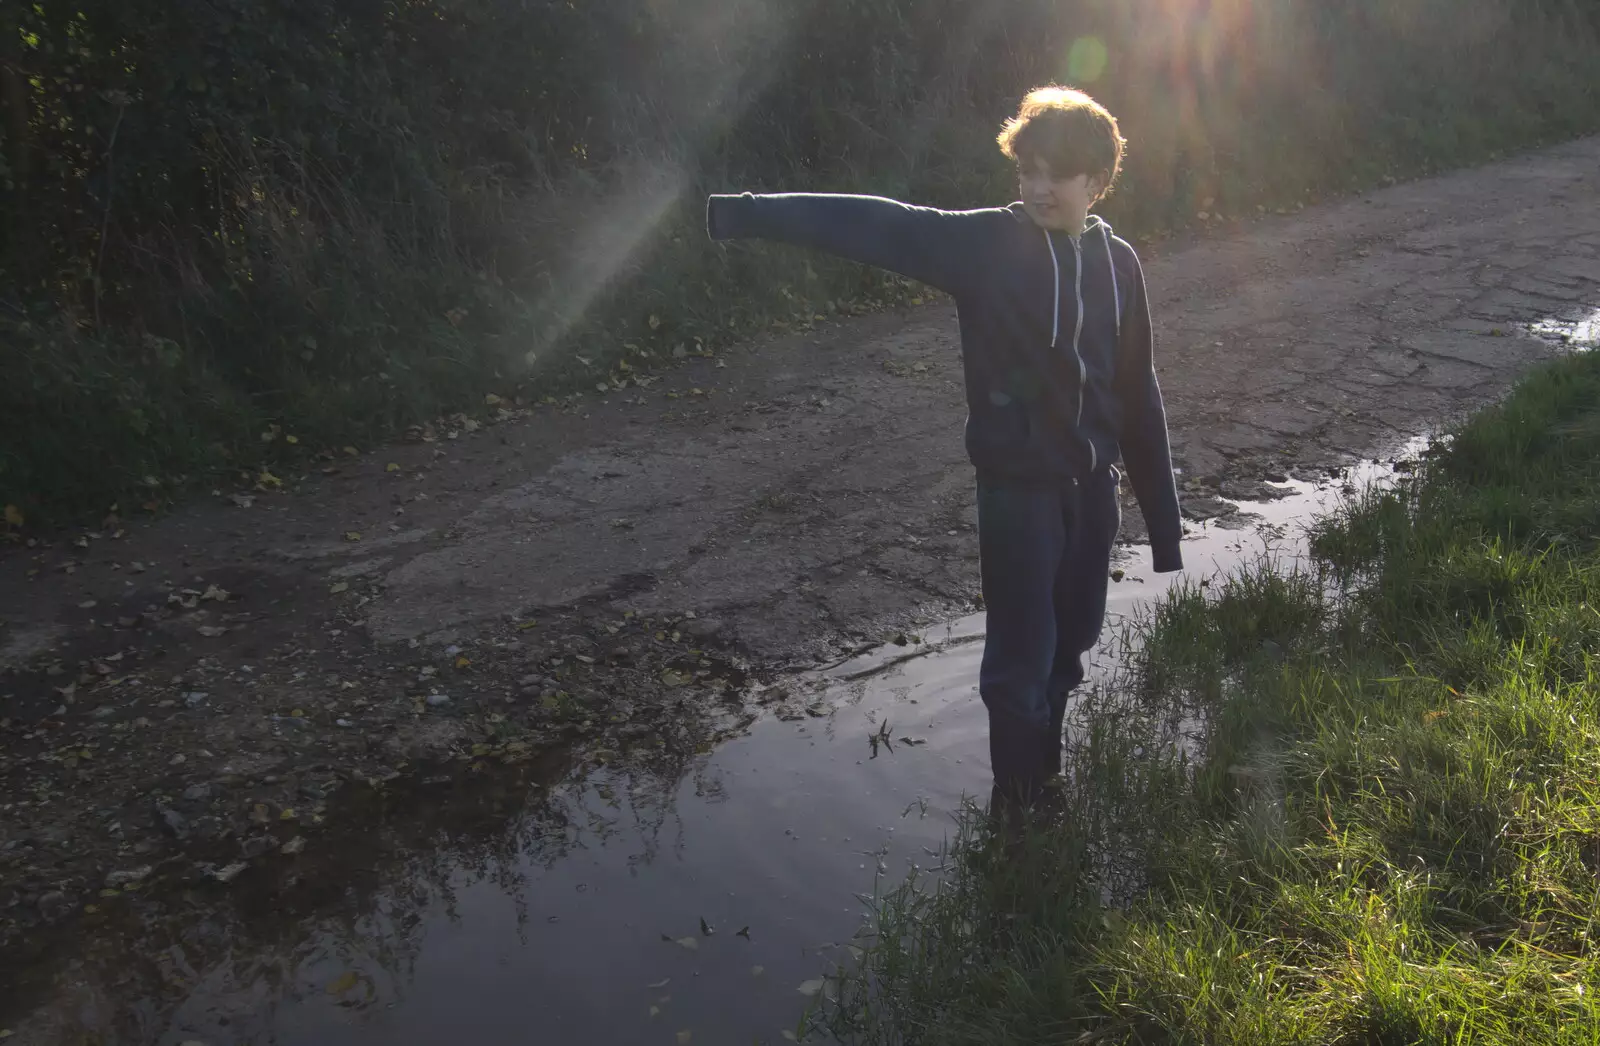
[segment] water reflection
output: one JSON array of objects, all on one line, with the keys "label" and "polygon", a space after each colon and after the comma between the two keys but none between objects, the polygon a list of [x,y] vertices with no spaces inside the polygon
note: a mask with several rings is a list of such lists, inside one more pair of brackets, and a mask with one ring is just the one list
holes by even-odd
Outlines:
[{"label": "water reflection", "polygon": [[[782,683],[708,734],[703,751],[674,756],[646,747],[601,763],[575,756],[448,774],[397,791],[371,787],[348,800],[336,840],[325,837],[300,857],[228,887],[211,884],[149,905],[142,915],[79,928],[44,1024],[34,1026],[39,1042],[337,1044],[782,1042],[809,1002],[799,988],[843,957],[868,908],[860,897],[937,858],[964,795],[987,794],[984,718],[974,688],[982,631],[981,615]],[[1369,465],[1336,482],[1278,484],[1283,499],[1246,506],[1249,516],[1199,527],[1188,542],[1186,575],[1152,576],[1142,553],[1129,556],[1109,601],[1113,621],[1124,620],[1170,584],[1209,576],[1264,554],[1293,557],[1302,549],[1297,524],[1385,471]],[[1093,676],[1104,681],[1118,662],[1110,644],[1097,655]]]},{"label": "water reflection", "polygon": [[1528,329],[1531,334],[1543,340],[1554,342],[1573,352],[1591,351],[1600,346],[1600,309],[1563,318],[1548,318],[1531,324]]}]

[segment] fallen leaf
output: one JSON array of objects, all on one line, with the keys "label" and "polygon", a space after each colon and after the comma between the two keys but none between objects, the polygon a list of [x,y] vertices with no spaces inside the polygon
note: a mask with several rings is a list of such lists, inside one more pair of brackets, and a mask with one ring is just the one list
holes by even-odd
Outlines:
[{"label": "fallen leaf", "polygon": [[342,994],[353,988],[360,981],[357,973],[353,971],[348,971],[328,983],[325,990],[329,994]]},{"label": "fallen leaf", "polygon": [[752,975],[758,977],[763,975],[765,971],[764,966],[758,965],[752,966]]},{"label": "fallen leaf", "polygon": [[665,978],[660,981],[646,985],[649,990],[658,990],[667,986],[670,982],[671,978]]},{"label": "fallen leaf", "polygon": [[659,1007],[655,1005],[651,1005],[649,1008],[649,1015],[652,1019],[658,1016],[661,1011]]},{"label": "fallen leaf", "polygon": [[344,532],[343,536],[344,540],[351,542],[360,541],[362,536],[361,532],[352,530]]},{"label": "fallen leaf", "polygon": [[821,991],[824,983],[822,979],[812,979],[801,983],[797,989],[799,993],[808,997],[813,997]]},{"label": "fallen leaf", "polygon": [[227,632],[227,628],[216,626],[200,626],[197,630],[200,635],[204,637],[211,638],[219,637]]},{"label": "fallen leaf", "polygon": [[750,940],[750,926],[746,926],[737,931],[736,936],[737,936]]},{"label": "fallen leaf", "polygon": [[796,1035],[793,1031],[784,1028],[780,1033],[783,1038],[787,1041],[798,1041]]},{"label": "fallen leaf", "polygon": [[648,323],[651,330],[659,330],[661,323],[660,317],[652,313],[648,319]]},{"label": "fallen leaf", "polygon": [[269,471],[263,470],[257,476],[257,484],[262,487],[273,488],[281,488],[282,484],[281,480]]},{"label": "fallen leaf", "polygon": [[230,592],[215,585],[209,585],[199,598],[202,600],[225,602],[230,598]]},{"label": "fallen leaf", "polygon": [[399,472],[401,470],[401,466],[397,463],[390,462],[386,466],[385,471],[389,473]]},{"label": "fallen leaf", "polygon": [[702,935],[708,937],[713,935],[715,931],[707,922],[703,916],[699,921],[700,928]]},{"label": "fallen leaf", "polygon": [[455,669],[464,669],[470,666],[472,662],[470,659],[463,655],[457,657],[454,663]]},{"label": "fallen leaf", "polygon": [[349,582],[340,582],[333,584],[330,588],[331,594],[339,594],[348,591],[350,587]]},{"label": "fallen leaf", "polygon": [[689,951],[697,951],[699,946],[698,938],[690,936],[677,939],[673,942]]},{"label": "fallen leaf", "polygon": [[678,1032],[676,1038],[677,1043],[683,1046],[691,1041],[692,1035],[690,1030],[686,1029]]},{"label": "fallen leaf", "polygon": [[18,528],[22,527],[25,522],[25,516],[15,504],[7,504],[4,508],[4,520],[10,526]]}]

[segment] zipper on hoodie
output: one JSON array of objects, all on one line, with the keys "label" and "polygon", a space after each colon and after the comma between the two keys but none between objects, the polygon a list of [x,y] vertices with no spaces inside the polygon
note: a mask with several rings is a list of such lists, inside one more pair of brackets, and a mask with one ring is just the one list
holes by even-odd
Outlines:
[{"label": "zipper on hoodie", "polygon": [[[1080,431],[1087,374],[1086,367],[1080,351],[1080,340],[1084,322],[1082,288],[1082,250],[1080,237],[1070,237],[1075,253],[1075,295],[1077,310],[1075,327],[1072,340],[1072,352],[1079,371],[1078,401],[1074,429]],[[1045,229],[1054,274],[1051,349],[1057,348],[1059,337],[1060,281],[1059,262],[1053,238],[1049,230]],[[1097,452],[1092,440],[1085,436],[1090,452],[1092,473],[1097,467]]]}]

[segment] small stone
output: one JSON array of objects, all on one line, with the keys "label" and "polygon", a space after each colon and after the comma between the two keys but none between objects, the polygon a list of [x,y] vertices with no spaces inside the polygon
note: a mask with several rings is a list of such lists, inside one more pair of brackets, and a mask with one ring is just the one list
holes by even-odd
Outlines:
[{"label": "small stone", "polygon": [[716,619],[706,618],[698,618],[684,623],[683,630],[691,636],[702,639],[712,638],[720,633],[723,627],[722,623]]},{"label": "small stone", "polygon": [[158,813],[165,830],[175,838],[181,840],[187,838],[190,828],[187,819],[177,811],[170,808],[161,808]]},{"label": "small stone", "polygon": [[53,921],[66,914],[70,907],[70,903],[63,891],[51,891],[42,895],[37,902],[41,916],[48,921]]},{"label": "small stone", "polygon": [[169,762],[169,765],[176,766],[183,765],[186,761],[186,756],[181,753],[180,754],[174,755]]},{"label": "small stone", "polygon": [[207,800],[212,796],[212,786],[206,783],[197,783],[189,786],[183,791],[182,796],[185,800],[196,802]]},{"label": "small stone", "polygon": [[212,873],[217,880],[224,883],[229,883],[247,868],[247,864],[241,861],[232,863]]},{"label": "small stone", "polygon": [[305,837],[300,836],[296,836],[284,844],[281,849],[284,854],[291,855],[299,854],[304,850],[306,843]]},{"label": "small stone", "polygon": [[206,692],[200,692],[196,691],[183,694],[183,699],[186,705],[190,708],[194,708],[207,700],[210,695]]},{"label": "small stone", "polygon": [[151,874],[152,867],[148,865],[143,865],[130,870],[114,871],[107,874],[105,881],[105,887],[113,889],[120,889],[140,882]]},{"label": "small stone", "polygon": [[116,709],[112,706],[101,706],[92,713],[93,718],[98,719],[105,719],[110,717],[115,714]]},{"label": "small stone", "polygon": [[427,696],[426,702],[429,706],[436,707],[441,707],[450,703],[450,698],[444,694],[435,693]]},{"label": "small stone", "polygon": [[335,720],[335,726],[343,728],[349,728],[354,725],[350,720],[343,718],[339,718]]},{"label": "small stone", "polygon": [[277,841],[272,836],[259,835],[246,838],[241,845],[241,853],[247,860],[262,856],[277,847]]}]

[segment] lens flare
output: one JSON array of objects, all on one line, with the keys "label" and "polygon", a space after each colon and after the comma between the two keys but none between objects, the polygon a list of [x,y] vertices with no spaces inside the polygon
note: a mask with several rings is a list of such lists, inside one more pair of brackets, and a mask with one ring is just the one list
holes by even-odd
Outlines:
[{"label": "lens flare", "polygon": [[1094,82],[1104,75],[1108,63],[1109,55],[1107,46],[1099,36],[1088,35],[1076,38],[1070,46],[1066,60],[1066,70],[1068,79],[1072,82],[1082,84]]}]

